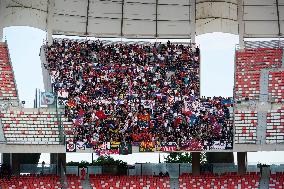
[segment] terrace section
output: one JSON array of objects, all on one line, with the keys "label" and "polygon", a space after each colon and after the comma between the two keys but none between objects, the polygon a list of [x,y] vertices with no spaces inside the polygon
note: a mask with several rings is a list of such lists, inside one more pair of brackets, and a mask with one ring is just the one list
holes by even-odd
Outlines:
[{"label": "terrace section", "polygon": [[7,46],[6,43],[1,43],[0,41],[0,101],[7,100],[18,100],[18,96],[17,92],[15,79],[13,70],[10,59],[9,55],[9,51]]},{"label": "terrace section", "polygon": [[260,83],[261,71],[267,69],[276,69],[281,68],[282,64],[282,60],[283,50],[280,48],[249,48],[242,51],[236,51],[236,59],[235,82],[235,100],[258,100],[260,93]]},{"label": "terrace section", "polygon": [[267,115],[267,119],[266,138],[266,143],[268,144],[272,144],[283,143],[284,141],[284,106],[281,108],[269,111]]},{"label": "terrace section", "polygon": [[255,144],[256,142],[257,125],[258,119],[257,112],[255,111],[236,111],[235,114],[235,143],[242,144],[242,143],[246,143]]},{"label": "terrace section", "polygon": [[214,188],[245,188],[258,189],[259,187],[260,180],[260,176],[258,173],[252,172],[254,173],[248,173],[244,175],[238,175],[235,173],[228,173],[221,175],[207,174],[198,176],[194,176],[190,174],[184,174],[179,177],[180,189],[197,188],[209,189]]},{"label": "terrace section", "polygon": [[54,109],[26,109],[12,108],[9,110],[0,112],[1,118],[1,123],[4,133],[7,144],[61,144],[66,136],[66,140],[73,139],[72,132],[72,128],[73,124],[66,119],[60,111],[58,112]]}]

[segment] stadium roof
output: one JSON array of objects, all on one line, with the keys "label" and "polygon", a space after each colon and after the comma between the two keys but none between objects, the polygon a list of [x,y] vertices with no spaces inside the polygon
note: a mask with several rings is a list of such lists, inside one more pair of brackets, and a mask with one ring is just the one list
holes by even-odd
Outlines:
[{"label": "stadium roof", "polygon": [[103,37],[149,38],[189,38],[192,36],[213,32],[222,32],[236,34],[246,37],[283,37],[282,31],[284,31],[284,0],[142,0],[38,0],[0,0],[0,29],[9,26],[29,26],[41,29],[53,34],[77,35],[81,36],[87,34],[90,36]]}]

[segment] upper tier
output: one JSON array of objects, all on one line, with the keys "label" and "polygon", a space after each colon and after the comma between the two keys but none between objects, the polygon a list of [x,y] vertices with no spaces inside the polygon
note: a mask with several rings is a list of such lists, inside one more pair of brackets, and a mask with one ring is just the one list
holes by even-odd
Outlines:
[{"label": "upper tier", "polygon": [[15,80],[13,71],[12,66],[10,61],[8,49],[6,43],[1,43],[0,41],[0,100],[17,100],[18,98]]}]

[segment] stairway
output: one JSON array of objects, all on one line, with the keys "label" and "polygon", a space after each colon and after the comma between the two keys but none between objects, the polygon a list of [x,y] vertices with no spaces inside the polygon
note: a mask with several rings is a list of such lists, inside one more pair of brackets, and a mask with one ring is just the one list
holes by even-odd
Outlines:
[{"label": "stairway", "polygon": [[270,167],[268,166],[262,166],[262,170],[261,174],[260,185],[259,185],[261,189],[269,189],[269,183],[270,171]]},{"label": "stairway", "polygon": [[89,179],[85,179],[87,180],[81,180],[81,184],[83,187],[83,189],[91,189],[92,188],[90,184]]},{"label": "stairway", "polygon": [[1,118],[0,121],[0,144],[6,143],[6,139],[5,138],[3,128],[3,124],[1,122]]},{"label": "stairway", "polygon": [[173,189],[179,189],[179,179],[177,178],[170,178],[170,188]]}]

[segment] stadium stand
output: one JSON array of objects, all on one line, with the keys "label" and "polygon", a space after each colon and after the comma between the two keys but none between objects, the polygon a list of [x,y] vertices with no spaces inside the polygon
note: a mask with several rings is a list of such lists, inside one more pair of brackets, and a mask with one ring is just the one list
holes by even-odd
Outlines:
[{"label": "stadium stand", "polygon": [[7,111],[2,111],[0,115],[1,123],[3,126],[4,134],[8,144],[60,144],[60,138],[59,123],[61,123],[63,129],[64,127],[65,134],[67,138],[73,138],[72,133],[72,128],[73,124],[67,121],[67,117],[66,119],[62,114],[61,120],[54,109],[19,109],[15,108]]},{"label": "stadium stand", "polygon": [[60,177],[55,175],[46,175],[42,176],[34,175],[24,175],[22,176],[13,176],[9,179],[0,179],[0,185],[2,189],[40,189],[38,188],[45,189],[61,189],[62,187],[60,181]]},{"label": "stadium stand", "polygon": [[256,111],[237,111],[236,110],[234,119],[235,129],[235,143],[256,143],[256,132],[258,119]]},{"label": "stadium stand", "polygon": [[16,86],[15,82],[14,75],[10,60],[9,55],[8,49],[6,43],[2,43],[0,42],[0,86],[0,100],[17,100],[18,98]]},{"label": "stadium stand", "polygon": [[281,71],[270,71],[269,74],[269,93],[274,102],[278,103],[280,102],[284,102],[284,72],[283,70]]},{"label": "stadium stand", "polygon": [[284,107],[281,107],[281,108],[274,110],[269,111],[267,115],[267,121],[266,138],[266,143],[269,144],[273,144],[280,143],[284,142]]},{"label": "stadium stand", "polygon": [[81,185],[81,182],[80,177],[75,175],[70,174],[65,176],[67,177],[67,182],[65,183],[67,186],[67,188],[65,189],[79,189],[84,187]]},{"label": "stadium stand", "polygon": [[238,175],[235,173],[229,173],[225,174],[219,175],[208,174],[197,176],[193,176],[189,174],[184,174],[179,177],[180,187],[180,189],[186,189],[190,188],[195,189],[202,189],[223,188],[231,189],[240,188],[245,188],[258,189],[259,187],[260,175],[257,173],[248,173],[244,175]]},{"label": "stadium stand", "polygon": [[280,48],[253,48],[251,49],[246,49],[243,51],[236,51],[236,70],[235,77],[236,75],[235,92],[235,100],[246,100],[247,98],[251,100],[255,100],[259,99],[260,89],[260,73],[262,69],[268,69],[281,68],[282,64],[282,56],[283,50]]},{"label": "stadium stand", "polygon": [[284,187],[284,173],[282,172],[278,172],[270,175],[269,184],[269,188],[272,189],[283,189]]},{"label": "stadium stand", "polygon": [[[87,41],[55,40],[53,45],[47,47],[46,55],[48,64],[44,66],[50,71],[54,90],[59,92],[65,91],[68,97],[63,102],[66,106],[65,114],[74,124],[76,129],[74,141],[84,141],[90,146],[99,141],[126,141],[130,142],[153,141],[165,141],[183,143],[188,139],[198,138],[201,144],[213,145],[214,140],[226,140],[226,135],[233,130],[227,127],[226,122],[229,117],[229,112],[227,108],[222,102],[223,98],[217,97],[211,99],[203,98],[199,99],[199,48],[169,43],[165,44],[158,43],[145,45],[120,43],[104,45],[99,41]],[[184,140],[177,140],[182,134]]]},{"label": "stadium stand", "polygon": [[112,189],[132,188],[138,188],[145,189],[143,188],[156,189],[169,189],[170,187],[170,179],[169,177],[165,177],[145,176],[112,176],[102,175],[98,176],[94,175],[90,175],[90,182],[93,189],[114,188]]}]

